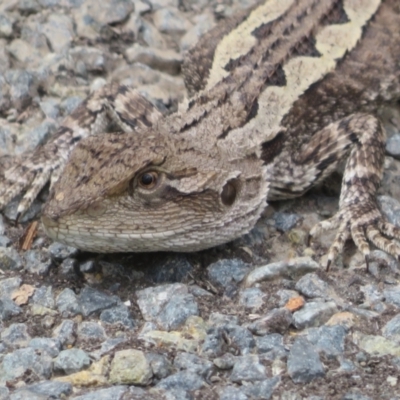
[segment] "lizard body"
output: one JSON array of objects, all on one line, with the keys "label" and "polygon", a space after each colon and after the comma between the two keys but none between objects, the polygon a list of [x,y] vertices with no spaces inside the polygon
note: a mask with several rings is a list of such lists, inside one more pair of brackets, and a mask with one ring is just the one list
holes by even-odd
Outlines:
[{"label": "lizard body", "polygon": [[[257,221],[267,201],[300,196],[329,175],[343,159],[347,158],[338,213],[329,220],[321,222],[310,232],[315,235],[322,230],[338,228],[338,233],[328,255],[328,265],[341,252],[345,241],[351,237],[366,257],[369,253],[369,242],[398,257],[400,248],[391,238],[400,238],[400,230],[384,220],[376,204],[375,195],[382,176],[385,134],[376,113],[380,105],[400,100],[400,4],[394,0],[269,0],[235,16],[205,35],[189,53],[183,68],[188,88],[193,97],[174,114],[164,117],[133,89],[115,85],[107,86],[87,100],[65,122],[54,139],[29,160],[6,173],[6,185],[0,191],[0,207],[21,191],[28,189],[19,209],[22,213],[49,178],[56,182],[41,217],[46,230],[54,239],[85,250],[101,252],[132,251],[195,251],[227,242],[249,231]],[[116,122],[124,133],[99,135],[110,121]],[[79,140],[64,170],[65,157],[54,156],[62,147],[67,155]]]}]

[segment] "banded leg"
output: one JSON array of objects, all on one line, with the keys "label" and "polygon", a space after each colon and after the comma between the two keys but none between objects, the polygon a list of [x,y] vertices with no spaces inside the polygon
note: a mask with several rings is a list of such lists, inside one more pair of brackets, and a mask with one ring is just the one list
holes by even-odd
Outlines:
[{"label": "banded leg", "polygon": [[5,172],[0,187],[0,210],[21,193],[26,192],[19,204],[17,211],[18,216],[25,213],[45,185],[50,180],[52,184],[58,179],[69,156],[78,141],[90,135],[96,135],[105,132],[112,122],[126,134],[150,127],[162,114],[147,100],[132,88],[115,84],[109,84],[91,95],[84,101],[68,116],[64,120],[52,138],[43,146],[39,147],[30,155],[16,161],[15,165]]},{"label": "banded leg", "polygon": [[[385,132],[379,120],[371,115],[361,114],[354,114],[328,126],[313,136],[310,142],[306,143],[299,152],[291,157],[286,154],[286,167],[284,161],[277,162],[274,171],[276,182],[272,181],[271,199],[287,197],[294,197],[300,195],[322,180],[336,169],[341,160],[347,158],[343,179],[338,212],[330,219],[322,221],[312,228],[310,235],[315,237],[322,232],[339,228],[336,237],[328,253],[327,269],[332,264],[338,254],[342,252],[345,241],[351,237],[360,251],[364,254],[368,267],[368,258],[370,251],[370,243],[400,259],[400,246],[388,238],[400,239],[400,229],[386,221],[378,207],[376,200],[376,193],[382,179],[384,156]],[[286,173],[278,170],[283,168],[292,172],[282,179],[278,178]]]}]

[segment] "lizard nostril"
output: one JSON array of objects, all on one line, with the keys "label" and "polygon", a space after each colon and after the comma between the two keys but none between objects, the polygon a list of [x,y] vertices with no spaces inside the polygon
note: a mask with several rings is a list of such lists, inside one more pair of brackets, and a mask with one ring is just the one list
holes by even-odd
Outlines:
[{"label": "lizard nostril", "polygon": [[237,192],[236,188],[233,182],[232,181],[228,181],[224,186],[222,191],[221,194],[221,199],[223,204],[229,206],[231,206],[234,202],[236,198]]}]

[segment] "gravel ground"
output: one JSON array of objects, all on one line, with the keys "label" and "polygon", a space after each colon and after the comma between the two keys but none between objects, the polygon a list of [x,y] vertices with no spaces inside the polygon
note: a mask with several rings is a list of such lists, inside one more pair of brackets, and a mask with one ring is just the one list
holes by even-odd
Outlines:
[{"label": "gravel ground", "polygon": [[[335,175],[324,186],[302,198],[269,206],[256,227],[250,234],[224,246],[193,254],[139,254],[103,255],[83,253],[48,240],[40,227],[29,250],[22,251],[19,244],[30,222],[36,220],[47,194],[46,189],[19,225],[12,224],[17,202],[12,203],[0,217],[0,399],[177,399],[219,399],[223,400],[274,399],[298,400],[303,399],[400,399],[400,303],[399,262],[375,249],[368,274],[361,256],[351,243],[328,274],[321,266],[335,232],[328,233],[307,245],[307,232],[317,221],[330,216],[337,210],[340,179]],[[7,166],[12,158],[33,149],[54,133],[61,120],[91,91],[112,80],[135,86],[164,112],[173,112],[185,95],[180,66],[184,51],[216,23],[253,1],[225,0],[2,0],[0,6],[0,171]],[[400,161],[400,111],[399,107],[380,111],[389,135],[384,180],[379,201],[389,220],[400,225]]]}]

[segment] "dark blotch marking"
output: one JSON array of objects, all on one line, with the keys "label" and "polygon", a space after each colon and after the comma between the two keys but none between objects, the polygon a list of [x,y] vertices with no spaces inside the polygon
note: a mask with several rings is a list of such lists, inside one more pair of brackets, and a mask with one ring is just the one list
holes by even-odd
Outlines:
[{"label": "dark blotch marking", "polygon": [[273,73],[269,74],[265,82],[265,87],[270,86],[277,86],[281,87],[286,86],[287,82],[286,80],[286,76],[282,65],[278,65],[274,71]]},{"label": "dark blotch marking", "polygon": [[282,17],[279,17],[278,19],[271,21],[270,22],[261,24],[260,26],[254,29],[251,33],[254,37],[261,41],[262,40],[266,38],[272,33],[273,27]]},{"label": "dark blotch marking", "polygon": [[315,38],[312,36],[310,37],[304,37],[294,48],[292,52],[292,56],[303,56],[316,57],[320,57],[321,53],[317,50],[315,46],[316,42]]},{"label": "dark blotch marking", "polygon": [[252,119],[256,117],[258,112],[259,108],[258,100],[256,98],[252,104],[251,103],[251,107],[249,111],[249,112],[245,121],[245,123],[247,123]]},{"label": "dark blotch marking", "polygon": [[117,93],[120,94],[124,95],[129,92],[130,88],[124,85],[120,85],[118,88]]},{"label": "dark blotch marking", "polygon": [[281,152],[284,144],[285,139],[284,132],[279,132],[276,137],[270,141],[262,143],[261,159],[263,160],[265,166],[271,163]]},{"label": "dark blotch marking", "polygon": [[344,24],[350,21],[345,11],[343,4],[343,0],[338,0],[335,5],[331,12],[327,15],[321,20],[321,24],[324,26],[334,24]]}]

